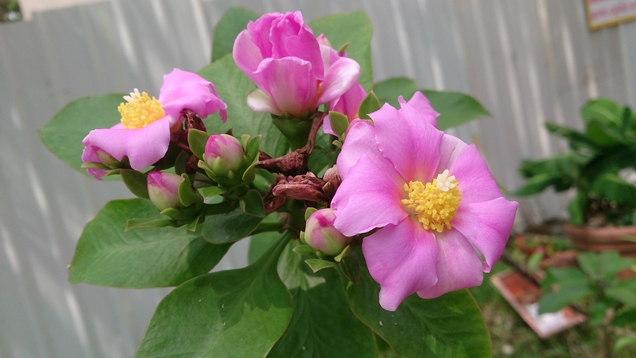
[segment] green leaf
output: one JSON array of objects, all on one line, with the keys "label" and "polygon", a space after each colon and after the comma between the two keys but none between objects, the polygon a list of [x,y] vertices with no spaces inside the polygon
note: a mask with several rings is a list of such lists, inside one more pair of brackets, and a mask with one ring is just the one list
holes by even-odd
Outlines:
[{"label": "green leaf", "polygon": [[312,259],[306,259],[305,262],[309,267],[315,273],[324,269],[336,267],[336,263],[332,261],[314,258],[310,258]]},{"label": "green leaf", "polygon": [[346,49],[347,57],[354,59],[360,64],[361,72],[358,81],[367,92],[371,90],[373,86],[373,76],[371,62],[371,56],[370,43],[373,31],[371,22],[366,14],[360,11],[336,14],[324,17],[308,23],[316,36],[324,34],[336,50],[340,48],[346,43],[350,43]]},{"label": "green leaf", "polygon": [[548,268],[545,278],[541,282],[542,289],[547,290],[553,285],[565,286],[576,285],[587,285],[589,281],[587,276],[581,271],[575,268],[571,267],[567,267],[565,268]]},{"label": "green leaf", "polygon": [[69,271],[69,280],[73,283],[84,282],[97,285],[132,288],[141,288],[173,286],[210,271],[220,260],[231,245],[212,245],[204,241],[199,234],[189,232],[184,228],[145,229],[123,232],[129,218],[161,219],[166,218],[158,214],[156,209],[149,201],[141,199],[110,201],[85,228],[79,240]]},{"label": "green leaf", "polygon": [[254,189],[250,189],[241,199],[240,204],[242,210],[247,214],[258,217],[264,217],[266,216],[263,199],[258,191]]},{"label": "green leaf", "polygon": [[52,153],[75,169],[86,174],[85,170],[80,169],[82,162],[81,157],[84,146],[81,142],[91,130],[101,128],[109,128],[120,122],[120,117],[117,108],[123,101],[124,94],[110,94],[108,95],[85,97],[72,101],[60,110],[49,123],[39,130],[40,137],[43,143]]},{"label": "green leaf", "polygon": [[170,219],[164,218],[136,218],[127,220],[126,225],[124,231],[126,232],[138,229],[157,228],[165,227],[170,226],[174,222]]},{"label": "green leaf", "polygon": [[588,200],[588,196],[586,192],[580,191],[575,196],[570,203],[568,207],[568,211],[570,215],[570,220],[569,222],[573,225],[582,225],[585,221],[585,211],[587,206]]},{"label": "green leaf", "polygon": [[346,288],[346,294],[353,313],[379,336],[390,345],[399,357],[491,357],[492,351],[489,334],[481,313],[475,301],[467,290],[461,290],[448,293],[435,299],[422,299],[415,295],[408,296],[394,313],[381,308],[378,303],[379,286],[370,276],[365,267],[361,268],[362,277],[359,284],[353,284],[343,278]]},{"label": "green leaf", "polygon": [[265,232],[254,235],[251,235],[250,242],[248,253],[248,260],[249,264],[256,262],[269,248],[277,242],[281,235],[279,232]]},{"label": "green leaf", "polygon": [[402,96],[406,99],[410,99],[417,90],[417,83],[412,79],[404,77],[394,77],[375,84],[374,91],[378,98],[381,104],[388,103],[394,107],[399,108],[398,97]]},{"label": "green leaf", "polygon": [[249,214],[238,208],[226,214],[208,216],[204,222],[199,225],[202,238],[207,241],[214,244],[223,244],[237,241],[249,235],[259,224],[263,220],[263,216],[256,216]]},{"label": "green leaf", "polygon": [[120,175],[124,183],[129,190],[136,196],[143,199],[149,199],[148,187],[147,182],[147,175],[143,173],[134,170],[126,169],[120,169]]},{"label": "green leaf", "polygon": [[230,7],[224,14],[215,27],[214,32],[212,54],[212,62],[217,60],[228,54],[232,53],[234,42],[239,33],[246,28],[249,21],[255,21],[259,16],[258,14],[248,9],[237,7]]},{"label": "green leaf", "polygon": [[546,173],[542,173],[533,176],[526,181],[525,184],[513,191],[512,195],[521,196],[529,196],[538,194],[550,186],[555,184],[558,181],[562,179],[561,177]]},{"label": "green leaf", "polygon": [[595,145],[591,142],[585,134],[573,129],[551,123],[546,123],[545,125],[547,129],[551,132],[556,134],[568,140],[570,146],[573,150],[577,150],[582,149],[590,151],[595,151],[596,149]]},{"label": "green leaf", "polygon": [[490,113],[475,99],[468,95],[460,93],[447,91],[441,91],[423,90],[421,91],[428,99],[432,107],[440,114],[437,120],[439,129],[443,130],[463,124],[473,120],[485,117],[490,117]]},{"label": "green leaf", "polygon": [[633,280],[619,281],[613,285],[605,290],[606,295],[614,299],[627,306],[636,306],[636,280],[632,279]]},{"label": "green leaf", "polygon": [[613,173],[604,173],[593,181],[592,186],[592,192],[598,196],[617,203],[629,205],[633,207],[636,206],[636,187],[622,179],[617,175]]},{"label": "green leaf", "polygon": [[606,125],[596,120],[587,123],[585,134],[595,145],[602,148],[606,148],[618,146],[626,144],[626,141],[622,132],[616,126]]},{"label": "green leaf", "polygon": [[292,251],[299,255],[305,255],[303,256],[311,255],[315,255],[316,251],[308,245],[298,245],[293,248]]},{"label": "green leaf", "polygon": [[614,327],[615,326],[619,327],[636,324],[636,307],[625,307],[625,308],[618,310],[616,314],[611,323]]},{"label": "green leaf", "polygon": [[314,274],[301,262],[301,256],[291,251],[294,243],[290,243],[281,256],[278,268],[280,277],[286,285],[293,297],[293,311],[290,323],[284,334],[271,351],[268,357],[343,357],[369,357],[378,356],[373,334],[370,329],[360,322],[350,310],[336,270],[327,270]]},{"label": "green leaf", "polygon": [[332,144],[333,137],[331,135],[325,134],[321,128],[318,132],[316,139],[315,146],[308,163],[310,171],[320,177],[323,175],[326,170],[334,165],[337,159],[338,151]]},{"label": "green leaf", "polygon": [[330,125],[333,131],[337,136],[342,137],[349,125],[349,121],[347,117],[341,113],[337,112],[329,111],[329,119]]},{"label": "green leaf", "polygon": [[584,121],[588,126],[591,121],[596,121],[601,124],[618,126],[622,124],[621,121],[623,112],[623,108],[611,99],[601,98],[600,99],[590,100],[581,107],[580,114]]},{"label": "green leaf", "polygon": [[288,326],[292,311],[291,296],[277,274],[277,263],[281,252],[287,244],[291,235],[287,234],[260,259],[254,264],[242,269],[205,274],[182,284],[162,300],[155,312],[136,354],[137,357],[192,356],[200,357],[263,357],[269,352]]},{"label": "green leaf", "polygon": [[619,337],[616,341],[614,345],[613,352],[618,352],[629,346],[636,345],[636,337],[630,336],[626,336],[622,337]]},{"label": "green leaf", "polygon": [[555,312],[570,304],[577,303],[586,297],[594,294],[594,291],[586,285],[575,285],[574,284],[561,287],[557,292],[548,292],[543,295],[539,301],[539,314]]},{"label": "green leaf", "polygon": [[207,66],[198,72],[202,77],[216,84],[219,96],[227,105],[228,120],[224,125],[217,114],[208,117],[204,122],[209,133],[225,133],[232,128],[234,137],[239,137],[243,134],[248,134],[253,136],[263,135],[259,148],[273,157],[277,157],[286,153],[289,148],[289,142],[274,125],[270,115],[266,113],[255,113],[247,105],[247,94],[255,89],[255,86],[235,64],[231,55],[227,55]]},{"label": "green leaf", "polygon": [[227,190],[223,188],[216,186],[208,186],[210,187],[206,187],[199,190],[199,193],[203,196],[204,200],[208,201],[209,200],[215,197],[217,197],[225,193]]},{"label": "green leaf", "polygon": [[362,101],[359,106],[358,115],[360,119],[370,119],[368,114],[376,111],[380,109],[381,105],[377,97],[372,90]]},{"label": "green leaf", "polygon": [[204,160],[205,147],[210,136],[211,135],[207,133],[196,129],[188,129],[188,143],[193,154],[195,154],[199,159]]}]

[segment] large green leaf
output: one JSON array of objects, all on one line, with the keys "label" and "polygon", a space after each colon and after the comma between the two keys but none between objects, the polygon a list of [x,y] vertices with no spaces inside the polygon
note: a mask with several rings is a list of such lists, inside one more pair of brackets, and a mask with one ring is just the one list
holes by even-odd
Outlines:
[{"label": "large green leaf", "polygon": [[258,262],[243,269],[223,271],[200,276],[182,284],[163,299],[157,308],[137,352],[136,357],[228,357],[263,357],[268,353],[287,327],[292,313],[292,301],[289,293],[277,273],[277,263],[281,252],[287,244],[291,235],[286,233]]},{"label": "large green leaf", "polygon": [[564,287],[554,292],[548,292],[543,295],[539,301],[539,314],[555,312],[570,304],[577,303],[584,298],[594,294],[593,290],[586,286],[580,285],[569,285],[571,286]]},{"label": "large green leaf", "polygon": [[381,104],[388,103],[397,108],[399,107],[398,98],[399,96],[403,96],[407,100],[411,98],[413,94],[417,91],[417,83],[412,79],[404,77],[397,77],[393,78],[390,78],[374,85],[374,91]]},{"label": "large green leaf", "polygon": [[255,86],[235,64],[230,53],[199,71],[199,75],[215,84],[220,98],[228,105],[228,119],[225,124],[221,123],[218,113],[205,119],[205,124],[209,133],[225,133],[232,128],[234,136],[239,137],[243,134],[257,135],[262,134],[260,149],[272,156],[280,156],[286,153],[289,147],[288,141],[274,125],[269,114],[253,112],[247,105],[247,94],[255,89]]},{"label": "large green leaf", "polygon": [[627,182],[614,173],[605,173],[597,178],[592,185],[592,190],[597,196],[620,204],[624,204],[632,206],[636,206],[636,186]]},{"label": "large green leaf", "polygon": [[421,91],[428,99],[432,107],[440,114],[437,120],[439,129],[443,130],[460,125],[479,118],[490,117],[490,113],[475,99],[468,95],[461,93],[446,91],[423,90]]},{"label": "large green leaf", "polygon": [[238,7],[230,7],[224,14],[217,24],[214,31],[212,54],[212,62],[217,60],[228,54],[232,53],[234,42],[239,33],[246,28],[249,21],[255,21],[259,16],[258,14],[247,9]]},{"label": "large green leaf", "polygon": [[285,333],[273,348],[270,357],[355,357],[372,357],[378,354],[373,334],[370,329],[358,320],[351,311],[348,305],[336,269],[326,269],[314,274],[309,269],[303,262],[303,258],[291,250],[295,243],[290,243],[281,256],[278,267],[279,275],[290,291],[293,297],[294,307],[291,321]]},{"label": "large green leaf", "polygon": [[489,334],[480,310],[473,298],[466,289],[448,293],[436,299],[425,300],[413,295],[406,298],[395,312],[387,311],[381,308],[378,303],[379,286],[370,276],[366,268],[361,268],[361,280],[357,285],[346,281],[346,294],[354,314],[392,347],[398,357],[490,357],[492,352]]},{"label": "large green leaf", "polygon": [[358,81],[367,92],[373,88],[373,76],[371,62],[371,56],[370,43],[373,31],[371,23],[368,17],[364,12],[356,11],[357,12],[344,13],[332,15],[318,19],[309,23],[315,35],[325,34],[325,35],[336,51],[348,42],[349,44],[346,50],[347,57],[354,59],[360,64],[361,69],[361,73]]},{"label": "large green leaf", "polygon": [[44,145],[53,153],[76,170],[86,173],[85,169],[80,168],[82,163],[81,156],[84,146],[81,141],[91,130],[99,128],[109,128],[121,121],[117,108],[122,101],[124,94],[108,94],[108,95],[85,97],[77,99],[69,103],[56,114],[51,121],[39,130],[40,137]]},{"label": "large green leaf", "polygon": [[237,241],[249,235],[263,220],[264,216],[258,216],[247,213],[238,208],[226,214],[212,215],[207,217],[203,223],[199,224],[202,238],[207,241],[214,244],[223,244]]},{"label": "large green leaf", "polygon": [[166,228],[140,229],[124,232],[127,220],[133,218],[166,218],[157,213],[157,209],[147,200],[140,199],[110,201],[85,228],[79,240],[69,271],[69,280],[74,283],[83,282],[99,285],[133,288],[142,288],[172,286],[178,285],[187,280],[210,271],[226,253],[231,244],[221,245],[212,245],[203,240],[199,234],[188,231],[184,228]]},{"label": "large green leaf", "polygon": [[534,195],[538,194],[561,179],[561,177],[546,173],[541,173],[543,174],[538,174],[528,179],[525,184],[513,191],[513,195],[521,196],[525,196]]},{"label": "large green leaf", "polygon": [[580,114],[587,126],[590,122],[595,121],[605,125],[613,125],[617,127],[622,125],[622,117],[624,109],[611,99],[601,98],[600,99],[590,100],[581,107]]}]

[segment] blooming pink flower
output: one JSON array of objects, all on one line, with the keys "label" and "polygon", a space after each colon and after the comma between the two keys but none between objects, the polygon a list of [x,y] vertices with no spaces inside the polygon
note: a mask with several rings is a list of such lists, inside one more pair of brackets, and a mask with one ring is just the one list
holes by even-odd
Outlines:
[{"label": "blooming pink flower", "polygon": [[[85,148],[82,154],[83,162],[103,163],[100,157],[106,154],[121,162],[126,156],[132,168],[136,170],[140,170],[154,163],[163,157],[168,149],[171,129],[176,128],[182,123],[181,110],[190,109],[202,118],[219,111],[223,123],[226,119],[226,104],[219,98],[214,85],[196,74],[175,69],[169,74],[165,75],[158,100],[136,90],[129,96],[124,97],[128,103],[122,103],[119,108],[122,117],[120,123],[108,129],[94,129],[83,140]],[[100,180],[107,171],[100,169],[88,169],[89,174]]]},{"label": "blooming pink flower", "polygon": [[351,125],[337,163],[343,181],[331,203],[336,213],[335,227],[345,235],[352,236],[380,228],[363,239],[362,248],[370,274],[381,286],[379,301],[384,309],[394,311],[407,296],[416,293],[423,298],[433,298],[454,290],[480,285],[483,279],[483,272],[488,272],[501,254],[510,233],[518,204],[504,199],[487,166],[474,145],[468,145],[457,138],[439,131],[433,126],[436,114],[421,93],[407,103],[400,97],[400,111],[387,104],[370,115],[374,124],[364,121],[354,121]]},{"label": "blooming pink flower", "polygon": [[346,58],[340,58],[327,68],[324,64],[320,46],[312,31],[304,22],[300,12],[276,13],[265,14],[255,22],[250,22],[245,30],[240,33],[234,42],[233,57],[238,66],[259,88],[248,95],[247,104],[255,112],[267,112],[276,115],[288,114],[299,117],[313,111],[320,105],[339,97],[349,89],[358,77],[360,68],[356,61]]}]

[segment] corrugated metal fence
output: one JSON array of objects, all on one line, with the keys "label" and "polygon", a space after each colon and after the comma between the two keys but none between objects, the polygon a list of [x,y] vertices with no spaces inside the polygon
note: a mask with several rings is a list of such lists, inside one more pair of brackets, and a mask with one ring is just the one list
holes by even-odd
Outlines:
[{"label": "corrugated metal fence", "polygon": [[[549,137],[540,123],[550,120],[579,127],[578,109],[589,97],[608,96],[636,106],[636,22],[590,33],[586,28],[583,1],[423,0],[412,1],[384,0],[315,1],[299,0],[224,0],[212,1],[190,0],[116,0],[36,14],[31,22],[0,25],[0,212],[0,357],[131,357],[157,302],[168,290],[125,290],[68,284],[66,268],[83,227],[109,199],[130,196],[120,183],[99,183],[69,169],[40,145],[37,132],[65,103],[82,96],[128,91],[135,87],[157,92],[163,75],[175,67],[195,72],[209,62],[211,30],[229,6],[243,6],[259,12],[301,9],[308,21],[335,12],[365,10],[374,24],[373,59],[376,80],[403,75],[416,78],[420,87],[468,92],[480,100],[494,116],[454,131],[465,140],[478,142],[496,178],[506,187],[513,188],[521,183],[516,171],[521,157],[540,157],[563,148],[562,144]],[[546,195],[538,200],[523,200],[522,221],[534,221],[560,212],[564,199]],[[221,267],[235,267],[245,264],[245,245],[238,245]]]}]

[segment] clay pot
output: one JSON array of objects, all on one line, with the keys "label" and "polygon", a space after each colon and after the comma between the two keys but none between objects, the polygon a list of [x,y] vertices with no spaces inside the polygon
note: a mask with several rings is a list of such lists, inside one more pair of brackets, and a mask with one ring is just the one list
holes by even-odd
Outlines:
[{"label": "clay pot", "polygon": [[629,226],[617,227],[611,226],[594,228],[583,226],[573,226],[566,223],[565,229],[568,236],[579,250],[585,250],[598,252],[603,251],[617,251],[624,255],[631,255],[636,254],[636,242],[625,239],[636,240],[636,226]]}]

